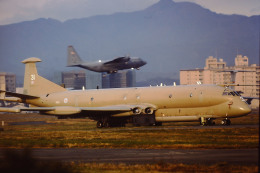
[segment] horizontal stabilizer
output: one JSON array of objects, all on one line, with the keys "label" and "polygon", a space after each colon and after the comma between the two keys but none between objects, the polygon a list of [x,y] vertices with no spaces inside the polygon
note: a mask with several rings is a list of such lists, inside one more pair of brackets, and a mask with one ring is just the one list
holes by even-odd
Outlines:
[{"label": "horizontal stabilizer", "polygon": [[2,90],[0,90],[0,93],[6,93],[4,94],[8,96],[17,97],[23,99],[35,99],[40,97],[36,96],[35,96],[23,94],[10,92]]}]

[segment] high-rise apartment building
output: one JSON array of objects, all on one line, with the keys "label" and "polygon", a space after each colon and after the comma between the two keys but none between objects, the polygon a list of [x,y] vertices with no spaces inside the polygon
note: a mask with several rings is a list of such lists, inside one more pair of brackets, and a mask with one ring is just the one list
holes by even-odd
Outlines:
[{"label": "high-rise apartment building", "polygon": [[125,70],[121,71],[116,72],[118,73],[107,74],[102,76],[102,88],[120,88],[131,87],[135,87],[136,83],[136,75],[135,70]]},{"label": "high-rise apartment building", "polygon": [[100,73],[95,72],[87,70],[85,70],[86,74],[86,89],[92,89],[101,88],[102,86],[102,74]]},{"label": "high-rise apartment building", "polygon": [[66,88],[77,89],[82,89],[83,87],[86,88],[86,78],[85,71],[83,70],[79,71],[74,71],[66,72],[62,72],[62,82],[65,86]]},{"label": "high-rise apartment building", "polygon": [[[181,70],[180,73],[180,85],[188,85],[195,84],[199,82],[203,84],[238,84],[242,86],[236,86],[233,88],[237,91],[241,91],[243,96],[252,97],[259,97],[260,89],[259,84],[260,86],[260,66],[255,64],[249,65],[249,60],[247,56],[238,55],[235,59],[235,66],[229,66],[231,67],[226,66],[226,62],[223,61],[223,59],[218,59],[211,56],[206,59],[205,67],[203,69],[199,69]],[[259,107],[259,101],[253,106]],[[258,101],[253,101],[256,102]]]},{"label": "high-rise apartment building", "polygon": [[0,86],[3,86],[1,85],[5,86],[5,90],[8,91],[12,92],[16,92],[16,75],[11,73],[1,72],[0,73]]}]

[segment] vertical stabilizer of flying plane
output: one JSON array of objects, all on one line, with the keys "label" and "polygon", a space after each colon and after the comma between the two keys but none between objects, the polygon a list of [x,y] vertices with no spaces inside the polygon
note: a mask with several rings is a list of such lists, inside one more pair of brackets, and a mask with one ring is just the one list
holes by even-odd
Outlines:
[{"label": "vertical stabilizer of flying plane", "polygon": [[36,67],[36,63],[42,61],[38,58],[29,58],[21,62],[25,64],[24,84],[24,94],[35,96],[40,96],[40,95],[53,93],[55,92],[66,91],[66,89],[44,78],[38,75],[37,69]]},{"label": "vertical stabilizer of flying plane", "polygon": [[68,46],[67,50],[68,54],[67,61],[67,66],[76,66],[82,64],[80,63],[84,63],[83,62],[73,47],[74,46]]}]

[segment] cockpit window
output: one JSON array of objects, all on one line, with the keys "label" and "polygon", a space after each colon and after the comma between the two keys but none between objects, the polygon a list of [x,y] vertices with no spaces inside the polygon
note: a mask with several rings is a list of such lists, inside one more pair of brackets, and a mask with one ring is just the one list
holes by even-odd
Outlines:
[{"label": "cockpit window", "polygon": [[235,96],[239,96],[241,95],[236,92],[237,91],[232,91],[231,89],[226,88],[223,93],[222,95],[228,95],[232,96],[230,95]]},{"label": "cockpit window", "polygon": [[238,92],[234,91],[234,92],[237,96],[241,96]]},{"label": "cockpit window", "polygon": [[235,96],[235,93],[233,92],[229,92],[229,95],[231,95]]}]

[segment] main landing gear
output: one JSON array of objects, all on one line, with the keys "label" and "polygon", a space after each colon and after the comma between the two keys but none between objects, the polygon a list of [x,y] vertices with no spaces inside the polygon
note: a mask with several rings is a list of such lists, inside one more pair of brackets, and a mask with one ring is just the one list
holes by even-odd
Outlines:
[{"label": "main landing gear", "polygon": [[100,121],[98,121],[96,126],[98,127],[96,128],[102,128],[103,127],[103,123]]},{"label": "main landing gear", "polygon": [[106,127],[104,128],[111,127],[123,127],[125,126],[125,122],[121,120],[122,121],[118,120],[120,121],[109,119],[105,120],[103,120],[97,121],[97,125],[96,123],[97,128],[101,128]]},{"label": "main landing gear", "polygon": [[[212,118],[208,118],[202,117],[200,119],[200,124],[203,126],[208,126],[215,125],[215,123]],[[227,126],[231,125],[231,123],[230,119],[226,118],[220,122],[222,123],[220,124]]]},{"label": "main landing gear", "polygon": [[206,126],[215,125],[215,123],[212,118],[208,118],[202,117],[200,119],[200,123],[202,126]]},{"label": "main landing gear", "polygon": [[227,118],[221,121],[222,126],[223,125],[229,126],[231,123],[230,119]]}]

